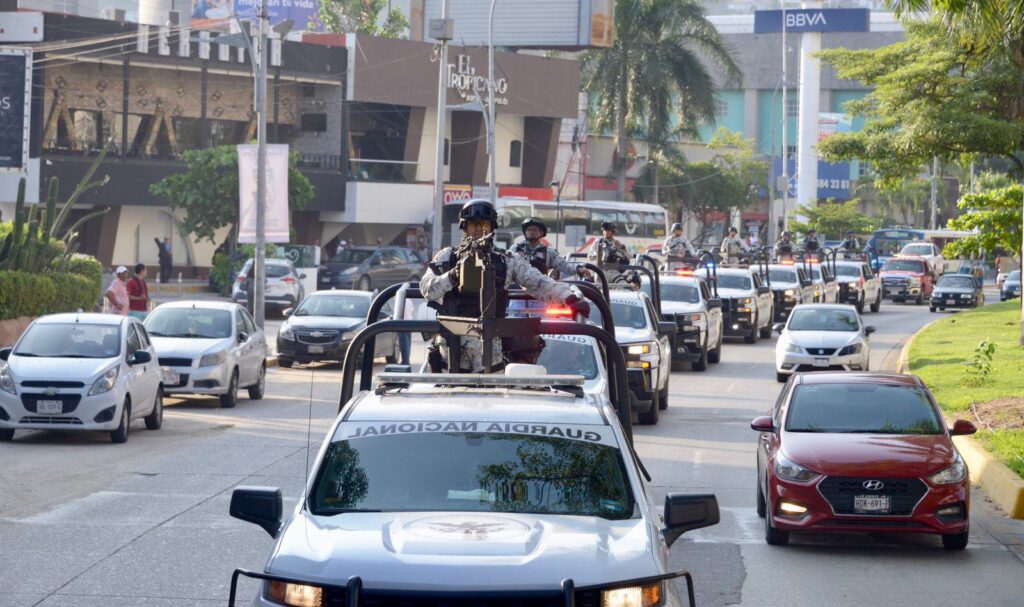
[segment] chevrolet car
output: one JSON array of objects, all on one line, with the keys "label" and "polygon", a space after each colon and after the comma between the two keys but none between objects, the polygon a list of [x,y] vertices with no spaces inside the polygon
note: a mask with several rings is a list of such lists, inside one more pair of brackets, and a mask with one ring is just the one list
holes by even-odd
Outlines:
[{"label": "chevrolet car", "polygon": [[[373,295],[366,291],[341,290],[317,291],[308,296],[296,308],[283,311],[287,319],[279,329],[277,337],[278,365],[285,368],[292,367],[296,362],[305,363],[320,361],[339,361],[343,358],[355,334],[366,325],[367,315]],[[397,334],[390,333],[375,338],[375,357],[384,357],[387,363],[396,363],[400,357]],[[387,304],[381,315],[386,318],[392,314],[391,305]]]}]

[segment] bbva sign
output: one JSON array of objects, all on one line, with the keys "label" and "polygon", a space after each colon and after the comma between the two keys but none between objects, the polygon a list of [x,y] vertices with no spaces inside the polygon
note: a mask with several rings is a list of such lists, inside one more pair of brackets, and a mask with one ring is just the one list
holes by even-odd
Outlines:
[{"label": "bbva sign", "polygon": [[783,31],[783,24],[787,33],[815,32],[870,32],[870,11],[866,9],[794,9],[783,11],[779,10],[755,11],[754,33],[777,33]]}]

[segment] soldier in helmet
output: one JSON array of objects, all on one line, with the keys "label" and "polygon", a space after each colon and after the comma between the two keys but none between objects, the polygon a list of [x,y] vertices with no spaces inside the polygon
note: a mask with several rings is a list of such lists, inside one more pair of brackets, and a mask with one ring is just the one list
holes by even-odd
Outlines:
[{"label": "soldier in helmet", "polygon": [[662,253],[667,257],[675,257],[682,258],[688,256],[692,258],[697,257],[697,252],[688,239],[683,236],[683,228],[681,223],[675,222],[671,227],[671,232],[664,242],[662,249]]},{"label": "soldier in helmet", "polygon": [[550,269],[563,274],[576,273],[582,276],[590,274],[585,269],[576,264],[569,262],[559,254],[556,249],[542,243],[541,239],[547,236],[547,228],[542,220],[529,216],[522,224],[522,229],[524,240],[517,242],[512,248],[510,252],[513,256],[521,257],[540,272],[547,274]]},{"label": "soldier in helmet", "polygon": [[805,238],[802,244],[803,248],[808,252],[817,252],[819,249],[819,242],[816,234],[816,230],[812,228],[808,228]]},{"label": "soldier in helmet", "polygon": [[601,226],[602,232],[602,237],[596,240],[591,247],[588,256],[591,260],[609,265],[629,265],[629,254],[625,246],[615,238],[617,227],[615,223],[610,221],[604,221]]},{"label": "soldier in helmet", "polygon": [[[462,291],[465,285],[460,279],[464,264],[473,263],[465,252],[469,245],[477,244],[491,235],[497,226],[497,212],[489,201],[481,199],[467,201],[460,212],[459,226],[466,235],[460,247],[448,247],[438,252],[420,281],[421,292],[440,315],[479,318],[482,314],[480,307],[480,292],[472,290]],[[568,285],[552,280],[537,270],[521,257],[512,256],[490,248],[487,260],[494,271],[495,283],[495,315],[504,318],[508,305],[508,287],[515,282],[535,298],[550,304],[565,305],[581,315],[589,316],[589,304],[574,294]],[[483,345],[480,339],[473,337],[460,337],[461,357],[457,364],[447,361],[450,372],[483,372]],[[499,370],[504,364],[501,340],[495,340],[493,346],[494,368],[487,371]],[[442,359],[448,359],[446,346],[440,344],[437,349]]]},{"label": "soldier in helmet", "polygon": [[724,263],[729,264],[735,264],[739,262],[741,255],[749,253],[749,249],[746,244],[738,235],[738,230],[734,225],[728,229],[728,235],[724,238],[720,248]]},{"label": "soldier in helmet", "polygon": [[774,251],[776,258],[791,257],[793,252],[793,244],[791,240],[791,236],[789,230],[784,230],[780,235],[780,239],[775,244]]}]

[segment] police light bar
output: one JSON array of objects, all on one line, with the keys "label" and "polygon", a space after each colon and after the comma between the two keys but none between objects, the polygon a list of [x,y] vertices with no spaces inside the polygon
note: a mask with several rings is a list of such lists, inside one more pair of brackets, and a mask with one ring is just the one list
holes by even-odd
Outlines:
[{"label": "police light bar", "polygon": [[382,373],[377,376],[377,383],[382,384],[424,384],[456,386],[533,387],[570,386],[583,386],[585,381],[581,375],[552,375],[510,376],[499,374],[434,374],[430,373],[406,374]]},{"label": "police light bar", "polygon": [[545,311],[545,316],[561,318],[573,318],[574,314],[573,310],[568,307],[548,306]]},{"label": "police light bar", "polygon": [[694,274],[693,270],[689,269],[677,269],[675,272],[676,275],[683,277],[692,277]]},{"label": "police light bar", "polygon": [[785,260],[781,260],[781,265],[793,265],[796,263],[791,259],[787,259]]}]

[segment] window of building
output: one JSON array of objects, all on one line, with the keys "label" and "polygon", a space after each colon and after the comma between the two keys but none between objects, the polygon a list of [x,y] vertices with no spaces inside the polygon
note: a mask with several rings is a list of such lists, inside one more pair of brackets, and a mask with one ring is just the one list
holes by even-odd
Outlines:
[{"label": "window of building", "polygon": [[788,96],[786,100],[786,113],[787,117],[799,117],[799,98],[794,95],[792,96]]},{"label": "window of building", "polygon": [[173,124],[178,141],[179,149],[183,151],[187,150],[202,149],[201,121],[197,118],[188,118],[178,117],[173,119]]},{"label": "window of building", "polygon": [[246,132],[247,123],[242,121],[214,120],[209,120],[210,126],[210,145],[214,147],[222,145],[232,145],[242,143]]},{"label": "window of building", "polygon": [[727,115],[728,109],[728,103],[726,100],[715,97],[714,102],[714,109],[716,118],[723,118]]},{"label": "window of building", "polygon": [[793,159],[797,157],[797,146],[793,145],[789,145],[786,150],[788,159]]},{"label": "window of building", "polygon": [[522,164],[522,141],[514,140],[510,144],[510,157],[509,166],[512,168],[521,168]]}]

